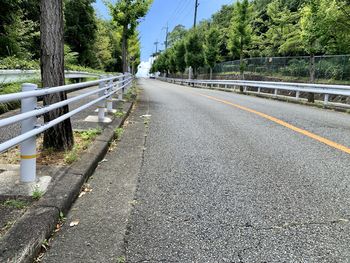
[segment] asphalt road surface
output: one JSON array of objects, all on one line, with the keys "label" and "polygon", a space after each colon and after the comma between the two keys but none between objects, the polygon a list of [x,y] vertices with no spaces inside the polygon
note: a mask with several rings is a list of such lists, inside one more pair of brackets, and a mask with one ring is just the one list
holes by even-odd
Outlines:
[{"label": "asphalt road surface", "polygon": [[[143,165],[136,194],[137,204],[132,213],[126,238],[127,262],[350,262],[350,154],[350,115],[316,108],[225,92],[191,88],[152,80],[142,80],[141,84],[149,100],[150,127],[147,139]],[[321,139],[328,139],[325,144]]]},{"label": "asphalt road surface", "polygon": [[[139,80],[143,95],[122,139],[122,145],[129,145],[131,153],[118,155],[113,153],[105,157],[110,161],[101,165],[93,177],[91,187],[103,190],[98,183],[118,175],[124,178],[116,187],[111,183],[106,191],[122,192],[134,185],[133,209],[128,217],[125,236],[123,242],[125,257],[114,258],[118,247],[111,251],[110,247],[121,242],[112,231],[120,231],[120,225],[125,224],[125,214],[119,219],[117,211],[111,211],[110,206],[96,205],[104,201],[94,201],[93,195],[85,196],[86,200],[78,201],[67,221],[78,217],[86,227],[67,228],[55,238],[45,262],[102,262],[193,262],[204,263],[229,262],[233,263],[276,262],[350,262],[350,115],[311,107],[219,91],[192,88],[153,80]],[[128,165],[138,172],[138,176],[123,176],[114,168],[109,167],[120,163],[120,170],[127,170]],[[141,114],[147,114],[144,121],[147,131],[144,143],[138,136],[143,137],[140,118]],[[115,219],[101,225],[97,223],[111,217]],[[96,221],[90,216],[99,210]],[[116,198],[114,202],[122,202],[125,198]],[[94,252],[94,242],[99,244]],[[141,132],[133,132],[136,126]],[[135,151],[144,152],[138,155]]]}]

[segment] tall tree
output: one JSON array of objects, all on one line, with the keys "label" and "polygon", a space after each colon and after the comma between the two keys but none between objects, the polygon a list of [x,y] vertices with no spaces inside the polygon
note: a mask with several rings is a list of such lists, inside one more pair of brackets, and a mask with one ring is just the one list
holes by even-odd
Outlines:
[{"label": "tall tree", "polygon": [[118,0],[115,5],[110,4],[109,6],[112,13],[113,18],[117,23],[123,27],[122,36],[122,54],[123,68],[123,72],[127,72],[128,70],[127,52],[128,46],[127,47],[128,40],[133,34],[139,22],[139,19],[145,16],[153,0]]},{"label": "tall tree", "polygon": [[[304,45],[305,50],[310,56],[309,64],[310,80],[309,78],[310,83],[315,83],[315,54],[321,51],[323,48],[321,44],[321,39],[322,37],[320,27],[323,15],[318,13],[319,0],[310,0],[308,4],[304,6],[301,12],[301,17],[300,21],[301,29],[301,38]],[[308,93],[308,102],[314,102],[314,93]]]},{"label": "tall tree", "polygon": [[186,53],[186,49],[184,40],[180,40],[182,41],[178,41],[176,45],[174,46],[175,48],[175,61],[177,70],[183,75],[186,69],[186,62],[185,57]]},{"label": "tall tree", "polygon": [[[235,56],[239,56],[240,62],[240,71],[241,79],[244,79],[244,75],[245,65],[243,59],[248,46],[251,42],[252,32],[253,32],[251,24],[252,18],[252,10],[248,0],[244,0],[241,2],[237,2],[234,9],[234,14],[232,19],[231,32],[232,39],[231,44],[231,48],[232,52]],[[243,87],[240,87],[241,92],[243,92]]]},{"label": "tall tree", "polygon": [[189,34],[185,43],[186,51],[185,59],[188,67],[192,67],[193,71],[194,78],[197,78],[198,69],[205,64],[204,44],[203,39],[200,35],[198,31],[194,28]]},{"label": "tall tree", "polygon": [[92,5],[96,0],[65,0],[65,11],[64,9],[65,17],[65,42],[70,45],[71,49],[75,52],[79,52],[78,61],[81,65],[93,67],[98,66],[96,62],[96,57],[93,51],[93,47],[96,40],[97,30],[97,21],[94,9]]},{"label": "tall tree", "polygon": [[131,68],[131,72],[132,74],[136,74],[136,70],[141,61],[140,60],[140,55],[141,57],[140,50],[140,42],[139,35],[138,31],[135,31],[133,35],[129,38],[128,42],[129,50],[128,55],[130,63]]},{"label": "tall tree", "polygon": [[[63,5],[62,0],[41,0],[40,8],[41,12],[40,22],[41,44],[41,74],[43,87],[52,87],[64,85],[64,34]],[[53,148],[57,150],[66,150],[71,149],[74,143],[73,134],[70,118],[49,129],[44,134],[44,148]],[[48,122],[70,111],[67,105],[63,107],[52,111],[44,115],[44,121]],[[44,106],[52,104],[66,99],[67,97],[65,92],[49,95],[44,97]]]},{"label": "tall tree", "polygon": [[176,42],[182,39],[186,36],[187,31],[183,25],[176,25],[173,30],[169,33],[168,38],[168,45],[169,47],[173,46]]},{"label": "tall tree", "polygon": [[212,27],[209,31],[206,38],[205,52],[206,56],[206,62],[207,64],[210,68],[210,79],[212,79],[212,75],[213,69],[215,65],[220,59],[219,53],[220,51],[220,45],[219,32],[217,28],[216,27]]}]

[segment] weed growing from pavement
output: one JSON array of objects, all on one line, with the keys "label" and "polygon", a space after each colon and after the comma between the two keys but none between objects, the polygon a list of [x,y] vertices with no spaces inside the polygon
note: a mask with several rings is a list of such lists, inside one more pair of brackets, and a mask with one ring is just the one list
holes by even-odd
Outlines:
[{"label": "weed growing from pavement", "polygon": [[128,89],[127,93],[123,95],[123,97],[126,101],[130,102],[134,100],[136,98],[138,91],[137,87],[135,86],[133,86],[129,89]]},{"label": "weed growing from pavement", "polygon": [[121,110],[119,110],[113,115],[118,118],[123,118],[125,116],[126,112]]},{"label": "weed growing from pavement", "polygon": [[123,256],[121,256],[117,258],[117,263],[125,263],[126,261],[125,257]]},{"label": "weed growing from pavement", "polygon": [[124,129],[122,128],[116,128],[115,131],[115,136],[116,140],[120,140],[122,135],[124,131]]},{"label": "weed growing from pavement", "polygon": [[34,200],[38,200],[42,197],[44,193],[39,187],[40,186],[35,186],[32,193],[32,197]]},{"label": "weed growing from pavement", "polygon": [[28,205],[28,203],[24,201],[20,200],[10,199],[3,202],[3,204],[4,206],[17,209],[23,209],[27,207]]}]

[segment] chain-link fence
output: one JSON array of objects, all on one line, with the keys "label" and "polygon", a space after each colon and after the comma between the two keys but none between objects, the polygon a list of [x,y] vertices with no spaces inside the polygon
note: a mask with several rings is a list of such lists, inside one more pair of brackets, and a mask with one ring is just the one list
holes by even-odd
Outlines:
[{"label": "chain-link fence", "polygon": [[[245,67],[245,73],[248,74],[285,79],[299,79],[303,81],[308,81],[309,75],[309,66],[310,56],[301,56],[299,57],[272,57],[250,58],[244,59]],[[327,82],[332,81],[345,82],[350,81],[350,55],[330,55],[326,56],[315,56],[315,65],[316,71],[315,73],[316,81],[321,82]],[[213,69],[214,76],[222,76],[234,74],[239,74],[240,69],[239,60],[224,62],[216,65]],[[209,74],[209,68],[201,68],[198,73],[203,77],[208,78]]]}]

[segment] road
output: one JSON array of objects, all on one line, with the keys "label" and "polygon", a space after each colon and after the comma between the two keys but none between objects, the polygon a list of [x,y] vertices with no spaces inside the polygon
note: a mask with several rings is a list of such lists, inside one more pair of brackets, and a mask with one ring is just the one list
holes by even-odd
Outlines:
[{"label": "road", "polygon": [[[147,104],[150,121],[136,189],[134,206],[128,221],[125,243],[126,262],[331,262],[350,262],[350,188],[350,161],[350,115],[301,105],[213,90],[198,89],[151,80],[140,80],[145,99],[139,103]],[[110,230],[101,227],[95,238]],[[54,242],[51,253],[61,250]],[[56,243],[60,243],[58,236]]]}]

